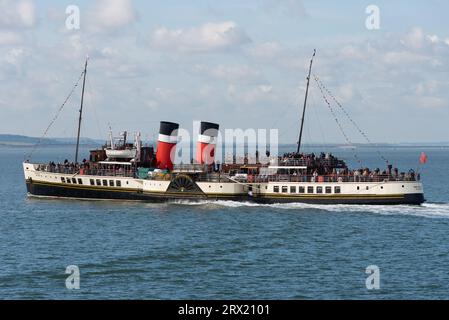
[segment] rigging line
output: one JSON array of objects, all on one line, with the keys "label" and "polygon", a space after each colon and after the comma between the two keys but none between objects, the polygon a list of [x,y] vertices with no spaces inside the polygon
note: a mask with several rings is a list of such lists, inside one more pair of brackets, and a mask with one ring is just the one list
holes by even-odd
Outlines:
[{"label": "rigging line", "polygon": [[276,113],[278,116],[277,118],[276,116],[271,126],[271,128],[275,128],[276,125],[282,120],[283,120],[280,115],[287,115],[288,117],[288,113],[284,111],[292,109],[291,108],[291,106],[284,106],[285,108],[280,107],[283,109],[277,111]]},{"label": "rigging line", "polygon": [[[320,84],[319,85],[323,87],[323,88],[332,99],[343,112],[348,119],[354,126],[357,130],[365,139],[368,143],[369,144],[375,147],[375,144],[371,141],[367,135],[357,124],[352,118],[346,110],[330,91],[322,82],[319,78],[318,76],[314,75],[315,81]],[[387,163],[388,166],[389,162],[377,148],[376,151],[381,159]]]},{"label": "rigging line", "polygon": [[[318,81],[316,81],[318,85],[320,91],[330,111],[334,118],[335,122],[336,122],[339,129],[344,137],[346,141],[349,145],[353,145],[351,141],[344,130],[340,122],[337,117],[335,112],[332,107],[330,103]],[[355,151],[354,150],[353,155],[355,159],[360,165],[362,168],[363,166],[362,161],[360,160]],[[317,80],[315,75],[315,80]]]},{"label": "rigging line", "polygon": [[40,145],[48,133],[50,129],[56,121],[65,106],[71,97],[74,93],[84,75],[84,71],[83,71],[78,79],[76,83],[62,104],[59,108],[55,116],[53,117],[48,126],[31,151],[28,156],[28,160],[31,159],[31,158],[36,150]]},{"label": "rigging line", "polygon": [[322,124],[319,116],[317,112],[315,96],[314,95],[313,90],[310,91],[312,108],[315,117],[317,121],[319,130],[320,130],[321,138],[323,142],[326,146],[326,143],[327,145]]},{"label": "rigging line", "polygon": [[[100,137],[104,137],[104,132],[101,127],[100,124],[96,107],[95,107],[93,102],[92,93],[88,90],[86,90],[87,98],[89,104],[91,104],[91,109],[93,110],[96,123],[97,127],[98,133],[100,136]],[[94,88],[91,83],[90,78],[87,78],[88,86],[90,88]]]},{"label": "rigging line", "polygon": [[278,135],[279,137],[283,137],[288,133],[290,133],[292,128],[295,126],[297,126],[297,122],[296,120],[294,121],[287,127],[281,128],[283,129],[278,129],[279,134]]}]

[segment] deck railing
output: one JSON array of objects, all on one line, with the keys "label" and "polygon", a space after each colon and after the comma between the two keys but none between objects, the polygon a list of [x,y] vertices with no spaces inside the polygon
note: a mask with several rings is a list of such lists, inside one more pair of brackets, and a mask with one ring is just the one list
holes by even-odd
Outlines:
[{"label": "deck railing", "polygon": [[[326,175],[301,175],[297,174],[255,175],[249,175],[233,177],[223,173],[208,173],[200,174],[195,177],[195,181],[204,182],[224,182],[237,181],[243,183],[285,182],[302,182],[307,183],[311,182],[334,183],[382,182],[395,181],[420,181],[420,175],[412,172],[407,174],[403,173],[397,175],[393,174],[372,174],[368,176],[362,175],[346,175],[342,174]],[[120,169],[84,168],[83,166],[45,165],[37,165],[35,170],[45,172],[52,173],[76,175],[103,176],[124,177],[137,178],[136,170],[119,168]],[[150,180],[171,180],[172,174],[168,173],[162,173],[147,177]]]},{"label": "deck railing", "polygon": [[265,182],[302,182],[307,183],[311,182],[332,183],[342,183],[375,182],[404,181],[419,181],[421,176],[413,174],[397,175],[399,176],[391,175],[384,175],[379,175],[365,176],[343,175],[326,175],[322,176],[302,175],[271,175],[267,176],[259,175],[253,175],[255,176],[248,175],[248,182],[260,183]]},{"label": "deck railing", "polygon": [[112,169],[94,168],[86,168],[82,166],[73,166],[55,165],[57,166],[49,165],[39,165],[35,168],[38,171],[61,174],[80,175],[105,176],[122,177],[136,177],[135,171],[130,169],[129,170],[125,169],[115,169],[117,170]]}]

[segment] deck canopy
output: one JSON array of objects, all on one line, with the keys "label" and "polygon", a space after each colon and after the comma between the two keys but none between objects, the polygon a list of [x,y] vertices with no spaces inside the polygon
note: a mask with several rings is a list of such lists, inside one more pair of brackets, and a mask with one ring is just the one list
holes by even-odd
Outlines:
[{"label": "deck canopy", "polygon": [[132,166],[132,163],[128,162],[124,162],[108,161],[100,161],[102,162],[98,162],[98,164],[103,165],[119,165],[128,166]]}]

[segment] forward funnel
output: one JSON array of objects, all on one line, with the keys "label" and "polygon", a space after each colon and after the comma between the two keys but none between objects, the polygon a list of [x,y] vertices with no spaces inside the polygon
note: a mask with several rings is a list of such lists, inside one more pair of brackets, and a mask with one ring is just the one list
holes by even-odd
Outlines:
[{"label": "forward funnel", "polygon": [[175,123],[162,121],[160,124],[160,128],[157,147],[156,158],[156,165],[158,169],[167,170],[173,170],[173,163],[175,159],[176,147],[178,140],[178,134],[179,124]]}]

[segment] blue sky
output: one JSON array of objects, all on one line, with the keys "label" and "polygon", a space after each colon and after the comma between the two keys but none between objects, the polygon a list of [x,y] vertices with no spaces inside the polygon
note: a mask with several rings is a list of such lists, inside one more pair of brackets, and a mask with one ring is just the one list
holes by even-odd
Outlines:
[{"label": "blue sky", "polygon": [[[141,131],[146,140],[157,134],[159,120],[175,121],[187,128],[192,127],[192,119],[218,122],[225,128],[279,128],[281,142],[290,143],[297,139],[300,111],[304,94],[306,73],[311,53],[317,49],[314,71],[375,142],[426,142],[449,141],[449,60],[449,26],[446,17],[449,7],[448,1],[322,1],[278,0],[240,1],[158,1],[120,0],[66,1],[0,0],[0,132],[40,136],[56,112],[80,74],[85,56],[90,56],[83,137],[106,138],[109,123],[115,130]],[[345,142],[315,84],[312,82],[305,132],[306,142]],[[79,96],[77,91],[48,135],[68,137],[75,136]],[[65,28],[66,9],[70,5],[79,5],[81,22],[79,31]],[[364,24],[368,16],[364,9],[372,3],[380,8],[380,30],[368,30]],[[339,115],[353,142],[364,142],[363,138]]]}]

